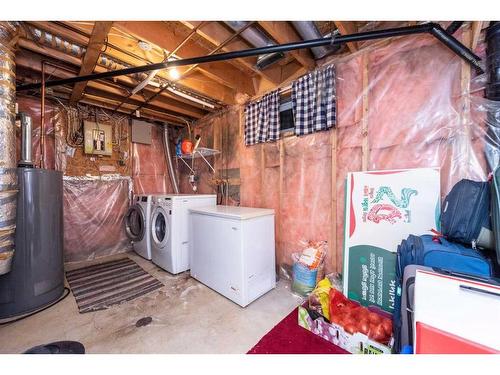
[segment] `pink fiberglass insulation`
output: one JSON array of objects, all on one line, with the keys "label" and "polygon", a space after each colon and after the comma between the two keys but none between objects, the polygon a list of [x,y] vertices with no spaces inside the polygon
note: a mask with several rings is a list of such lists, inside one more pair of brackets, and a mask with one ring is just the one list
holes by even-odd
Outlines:
[{"label": "pink fiberglass insulation", "polygon": [[464,101],[470,99],[470,93],[462,91],[461,84],[463,63],[458,57],[431,37],[421,36],[402,39],[395,43],[376,50],[370,54],[368,71],[370,78],[368,100],[370,104],[368,113],[370,156],[368,170],[381,169],[429,167],[441,167],[442,193],[446,193],[458,179],[465,178],[482,179],[486,177],[484,171],[485,166],[481,151],[478,155],[472,146],[473,135],[485,127],[481,121],[475,123],[463,108]]},{"label": "pink fiberglass insulation", "polygon": [[240,189],[241,203],[242,206],[257,207],[261,207],[262,201],[262,196],[267,193],[262,190],[263,180],[261,167],[263,157],[264,147],[263,143],[252,147],[246,147],[242,145],[240,153],[240,173],[241,185]]},{"label": "pink fiberglass insulation", "polygon": [[66,262],[72,262],[89,260],[131,250],[130,243],[126,235],[124,227],[124,217],[129,206],[129,183],[128,179],[112,180],[76,180],[65,180],[63,185],[64,209],[64,257]]},{"label": "pink fiberglass insulation", "polygon": [[[300,249],[302,240],[329,240],[334,228],[337,236],[326,259],[326,271],[340,270],[342,265],[344,218],[344,187],[347,173],[352,171],[402,168],[441,167],[442,196],[446,194],[454,183],[463,177],[483,181],[486,177],[484,151],[487,138],[486,113],[490,110],[500,111],[498,104],[483,98],[485,76],[473,77],[470,90],[463,78],[469,66],[432,37],[420,35],[367,44],[365,48],[352,55],[332,58],[329,62],[335,64],[337,75],[336,87],[337,103],[337,144],[332,147],[332,131],[323,132],[300,137],[286,137],[277,142],[245,147],[243,141],[242,107],[234,106],[198,121],[192,133],[202,135],[201,146],[220,149],[221,154],[210,159],[217,171],[216,176],[229,176],[239,184],[239,199],[230,199],[229,204],[272,208],[276,210],[277,265],[291,265],[291,253]],[[133,145],[134,168],[132,173],[135,193],[171,192],[164,156],[161,129],[154,126],[152,146]],[[90,186],[65,187],[65,204],[74,208],[66,223],[74,223],[74,233],[68,233],[67,244],[77,244],[87,231],[82,224],[90,214],[84,207],[120,196],[124,201],[104,205],[106,212],[122,216],[127,201],[123,188],[109,186],[100,198],[87,202],[94,192]],[[213,174],[200,158],[195,161],[199,193],[214,193]],[[177,159],[176,164],[182,194],[193,192],[188,180],[189,170]],[[108,233],[119,244],[122,239],[122,227],[113,222]],[[332,148],[336,151],[335,197],[332,195]],[[87,254],[97,254],[92,243],[84,243]],[[480,43],[475,52],[484,57],[484,44]],[[46,117],[57,119],[57,110]],[[332,221],[332,203],[336,212]],[[363,134],[363,124],[367,125],[367,132]],[[363,151],[367,159],[363,167]],[[462,38],[460,29],[455,35]]]},{"label": "pink fiberglass insulation", "polygon": [[[368,170],[429,167],[441,167],[442,197],[446,194],[455,183],[462,178],[485,180],[484,140],[485,130],[484,119],[485,99],[480,96],[473,96],[461,87],[462,70],[464,66],[461,60],[433,38],[426,36],[402,38],[366,51],[366,68],[362,59],[358,59],[358,76],[362,77],[363,69],[367,69],[368,84],[364,92],[368,104],[366,111],[368,130]],[[362,151],[361,147],[363,137],[357,116],[352,126],[352,116],[339,114],[337,157],[337,259],[341,259],[343,246],[344,214],[344,187],[346,172],[362,170]],[[351,98],[353,88],[346,87],[345,82],[354,81],[354,89],[359,89],[358,80],[352,76],[356,70],[345,68],[346,63],[349,68],[355,60],[347,59],[336,64],[338,73],[337,90],[339,112],[344,111],[348,114],[359,113],[361,98],[351,100],[351,106],[345,104],[344,89]],[[463,109],[470,100],[470,114]],[[361,87],[360,96],[364,93]]]},{"label": "pink fiberglass insulation", "polygon": [[[45,116],[44,125],[45,137],[44,168],[51,169],[56,169],[55,135],[55,129],[64,123],[64,113],[60,110],[59,106],[53,104],[50,100],[46,100],[45,107]],[[18,104],[18,111],[27,113],[32,118],[32,144],[33,160],[36,166],[40,166],[41,148],[41,131],[40,124],[41,118],[40,99],[34,97],[18,96],[16,100]],[[20,159],[21,141],[20,130],[17,135],[17,152],[18,160]]]},{"label": "pink fiberglass insulation", "polygon": [[[282,257],[279,262],[292,263],[291,254],[301,249],[300,242],[306,240],[329,240],[331,227],[331,132],[320,132],[304,137],[290,137],[283,140],[285,150],[284,165],[284,185],[281,194],[282,205],[281,210],[282,241],[280,250]],[[331,263],[329,257],[326,262]],[[332,252],[328,251],[331,257]]]},{"label": "pink fiberglass insulation", "polygon": [[[484,78],[474,78],[472,92],[461,86],[463,71],[469,68],[463,61],[430,36],[413,36],[373,44],[353,55],[331,60],[336,65],[337,79],[337,94],[336,195],[333,200],[336,207],[336,240],[326,260],[326,271],[341,270],[344,226],[344,187],[347,173],[362,170],[363,142],[367,145],[367,170],[403,168],[440,167],[442,178],[442,196],[446,194],[454,183],[463,178],[482,180],[486,179],[484,151],[486,128],[484,123],[486,111],[496,104],[483,99]],[[234,145],[238,143],[239,152],[232,165],[240,168],[241,183],[240,192],[242,206],[274,208],[276,212],[277,263],[291,265],[291,254],[300,249],[300,240],[328,240],[332,229],[331,210],[332,199],[331,152],[331,132],[318,133],[302,137],[287,137],[276,143],[261,144],[245,147],[242,141],[242,123],[238,134],[234,131],[230,138]],[[236,126],[235,120],[223,114],[220,126]],[[280,167],[279,146],[284,148],[284,163]],[[363,122],[369,130],[363,135]],[[279,177],[283,175],[282,190]],[[480,43],[478,51],[485,50]],[[470,112],[464,110],[470,104]],[[366,81],[363,87],[363,73]],[[239,142],[233,140],[238,135]]]},{"label": "pink fiberglass insulation", "polygon": [[[173,193],[173,191],[167,169],[163,141],[163,129],[159,126],[152,125],[152,141],[151,145],[132,143],[133,155],[133,169],[132,173],[134,190],[134,194],[150,194]],[[171,152],[174,153],[173,146]]]}]

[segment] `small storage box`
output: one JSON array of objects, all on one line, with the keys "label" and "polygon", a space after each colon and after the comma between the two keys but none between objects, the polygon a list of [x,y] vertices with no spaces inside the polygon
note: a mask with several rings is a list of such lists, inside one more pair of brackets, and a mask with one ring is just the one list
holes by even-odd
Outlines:
[{"label": "small storage box", "polygon": [[330,342],[344,349],[353,354],[390,354],[392,350],[391,346],[387,346],[370,339],[369,337],[361,333],[350,334],[343,329],[343,327],[334,323],[328,323],[321,317],[313,319],[304,305],[298,307],[298,324],[302,327]]}]

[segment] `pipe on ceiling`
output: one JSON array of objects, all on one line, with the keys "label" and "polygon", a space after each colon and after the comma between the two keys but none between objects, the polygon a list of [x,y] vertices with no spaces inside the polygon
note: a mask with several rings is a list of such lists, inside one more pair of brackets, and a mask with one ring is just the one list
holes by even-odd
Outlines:
[{"label": "pipe on ceiling", "polygon": [[[276,43],[270,39],[263,33],[255,27],[250,27],[240,33],[242,34],[240,35],[252,45],[256,47],[260,47],[276,45]],[[232,29],[236,32],[245,27],[251,22],[249,21],[226,21],[225,23]]]},{"label": "pipe on ceiling", "polygon": [[439,24],[430,24],[434,26],[431,26],[430,33],[456,54],[473,66],[477,73],[485,73],[480,63],[481,59],[454,37],[446,32]]},{"label": "pipe on ceiling", "polygon": [[[43,30],[38,29],[29,25],[28,27],[36,43],[47,46],[81,59],[86,54],[86,48]],[[115,70],[124,69],[131,66],[117,61],[115,59],[103,53],[100,53],[97,64],[108,69]],[[141,81],[148,79],[148,74],[144,73],[139,73],[134,75],[134,80]],[[159,87],[161,82],[147,82],[156,87]]]},{"label": "pipe on ceiling", "polygon": [[17,24],[12,22],[0,21],[0,275],[10,272],[13,257],[15,249],[15,239],[17,196],[18,188],[16,166],[16,110],[15,106],[16,94],[15,84],[16,80],[14,47],[17,36]]},{"label": "pipe on ceiling", "polygon": [[[317,28],[313,21],[293,21],[292,23],[294,27],[301,37],[305,40],[317,39],[323,37]],[[320,59],[324,57],[328,54],[334,51],[330,46],[322,46],[320,47],[316,47],[312,48],[312,52],[315,58],[316,59]]]},{"label": "pipe on ceiling", "polygon": [[[262,32],[258,29],[252,26],[248,27],[251,21],[226,21],[225,23],[235,32],[240,32],[240,30],[244,29],[240,34],[242,38],[243,38],[253,46],[258,47],[274,46],[277,44],[269,38]],[[262,61],[266,60],[271,63],[265,63],[261,66],[258,62],[257,66],[259,69],[263,69],[268,66],[276,62],[284,57],[283,53],[279,52],[274,53],[264,54],[260,58],[261,62]]]},{"label": "pipe on ceiling", "polygon": [[463,25],[464,21],[452,21],[449,26],[446,28],[446,32],[452,35]]},{"label": "pipe on ceiling", "polygon": [[[470,64],[480,73],[484,72],[480,64],[481,59],[461,43],[453,37],[447,34],[445,30],[438,24],[434,23],[427,23],[419,25],[381,30],[377,30],[347,35],[343,35],[271,46],[262,47],[238,51],[196,57],[134,67],[116,71],[111,71],[83,76],[79,76],[67,79],[55,80],[47,82],[45,86],[50,87],[98,79],[110,78],[118,76],[150,71],[158,69],[164,69],[176,66],[182,66],[234,59],[255,56],[268,53],[280,52],[331,45],[339,45],[350,42],[358,42],[368,40],[380,39],[426,33],[430,33],[458,55]],[[17,87],[18,91],[38,89],[42,86],[38,83],[32,84],[22,84]]]},{"label": "pipe on ceiling", "polygon": [[85,47],[76,44],[63,39],[46,31],[32,27],[28,27],[35,41],[41,44],[53,46],[55,48],[70,54],[76,57],[80,58],[85,55],[86,49]]},{"label": "pipe on ceiling", "polygon": [[[86,50],[83,46],[65,40],[48,32],[29,26],[31,33],[35,38],[37,43],[50,47],[62,52],[67,53],[73,51],[72,55],[78,58],[82,58]],[[161,87],[172,86],[171,82],[161,77],[156,76],[160,69],[149,71],[132,74],[133,79],[140,82],[132,91],[130,97],[148,85],[157,88]],[[113,71],[131,68],[132,66],[120,61],[103,53],[100,53],[97,64],[109,70]],[[176,95],[183,97],[210,108],[215,108],[214,103],[209,103],[210,99],[190,92],[184,89],[182,90],[171,91]]]}]

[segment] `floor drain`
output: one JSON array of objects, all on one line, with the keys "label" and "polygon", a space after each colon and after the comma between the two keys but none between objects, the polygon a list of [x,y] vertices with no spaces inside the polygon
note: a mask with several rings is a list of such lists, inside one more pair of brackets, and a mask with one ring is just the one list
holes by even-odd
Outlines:
[{"label": "floor drain", "polygon": [[148,325],[152,322],[152,317],[145,317],[138,320],[135,325],[137,327],[142,327]]}]

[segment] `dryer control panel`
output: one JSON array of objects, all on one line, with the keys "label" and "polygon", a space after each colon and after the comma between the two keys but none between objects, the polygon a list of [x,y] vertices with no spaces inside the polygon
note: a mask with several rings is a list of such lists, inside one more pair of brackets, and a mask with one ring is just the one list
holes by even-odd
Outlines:
[{"label": "dryer control panel", "polygon": [[156,197],[155,202],[153,202],[157,205],[160,205],[166,209],[169,209],[169,211],[172,207],[172,199],[168,197]]}]

